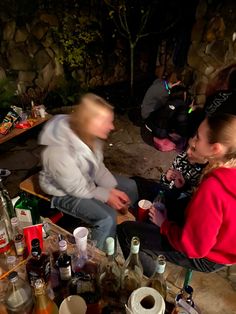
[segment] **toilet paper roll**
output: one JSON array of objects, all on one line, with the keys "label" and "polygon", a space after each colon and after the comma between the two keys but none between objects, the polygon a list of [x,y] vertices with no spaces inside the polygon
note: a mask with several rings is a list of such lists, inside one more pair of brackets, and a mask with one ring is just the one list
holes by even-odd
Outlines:
[{"label": "toilet paper roll", "polygon": [[165,310],[165,303],[163,298],[155,289],[147,287],[143,287],[133,291],[133,292],[129,298],[128,303],[126,306],[126,314],[164,314]]}]

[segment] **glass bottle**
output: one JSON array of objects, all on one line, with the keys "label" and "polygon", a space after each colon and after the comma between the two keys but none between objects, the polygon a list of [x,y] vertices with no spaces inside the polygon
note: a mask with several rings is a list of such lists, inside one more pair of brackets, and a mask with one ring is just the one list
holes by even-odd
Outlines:
[{"label": "glass bottle", "polygon": [[46,292],[46,288],[45,284],[42,279],[37,279],[35,282],[34,287],[35,301],[35,305],[32,314],[59,314],[58,308],[56,304],[49,298]]},{"label": "glass bottle", "polygon": [[7,190],[3,184],[2,179],[0,176],[0,199],[2,203],[2,204],[6,209],[10,218],[14,217],[15,215],[15,213],[11,199]]},{"label": "glass bottle", "polygon": [[26,269],[29,281],[32,286],[34,286],[34,282],[38,279],[43,279],[47,284],[50,274],[50,257],[46,254],[41,252],[40,243],[39,239],[33,239],[31,243],[32,248],[31,253],[32,256],[28,261],[26,265]]},{"label": "glass bottle", "polygon": [[159,255],[157,258],[156,263],[156,269],[152,277],[149,279],[148,286],[153,288],[159,292],[165,300],[167,295],[167,286],[166,281],[164,277],[164,274],[166,265],[166,261],[164,256],[163,255]]},{"label": "glass bottle", "polygon": [[99,284],[101,288],[101,295],[103,300],[105,304],[111,305],[115,305],[116,304],[117,296],[120,290],[120,283],[121,271],[119,266],[117,262],[114,257],[115,249],[115,243],[114,238],[110,237],[109,236],[106,240],[106,249],[107,259],[105,264],[103,265],[99,280]]},{"label": "glass bottle", "polygon": [[133,237],[131,241],[131,246],[130,253],[127,259],[124,264],[122,271],[121,282],[122,296],[121,301],[122,299],[122,303],[126,303],[129,297],[134,290],[142,286],[143,269],[139,257],[139,253],[140,241],[138,237]]},{"label": "glass bottle", "polygon": [[[191,308],[194,308],[195,306],[194,302],[192,298],[193,292],[193,288],[190,286],[185,286],[177,295],[175,299],[176,305],[172,312],[172,314],[183,313],[189,313]],[[195,312],[197,313],[196,310]]]},{"label": "glass bottle", "polygon": [[16,215],[20,224],[22,228],[33,225],[39,223],[40,219],[38,208],[38,202],[37,198],[28,196],[27,197],[25,193],[21,193],[20,197],[17,201],[15,205],[15,209]]},{"label": "glass bottle", "polygon": [[157,196],[154,200],[153,203],[154,207],[160,211],[164,211],[165,209],[165,195],[163,190],[160,190]]},{"label": "glass bottle", "polygon": [[12,255],[8,255],[10,256],[7,256],[6,261],[7,268],[8,270],[12,270],[17,264],[17,260],[16,256]]},{"label": "glass bottle", "polygon": [[66,281],[70,280],[72,275],[71,258],[72,257],[67,254],[67,243],[65,240],[61,240],[60,242],[59,240],[59,246],[60,254],[57,261],[57,264],[59,271],[60,280],[65,281]]},{"label": "glass bottle", "polygon": [[32,295],[31,288],[27,282],[26,282],[18,276],[17,272],[14,271],[10,273],[8,277],[9,283],[6,294],[5,299],[5,303],[9,314],[17,313],[20,314],[30,314],[32,313],[33,301]]},{"label": "glass bottle", "polygon": [[11,248],[12,229],[11,226],[10,218],[6,208],[3,204],[2,200],[0,198],[0,254],[9,252]]},{"label": "glass bottle", "polygon": [[11,217],[11,222],[13,234],[13,239],[16,251],[16,253],[18,256],[22,256],[24,254],[25,246],[24,236],[23,231],[19,225],[19,223],[17,217],[13,217],[12,219]]}]

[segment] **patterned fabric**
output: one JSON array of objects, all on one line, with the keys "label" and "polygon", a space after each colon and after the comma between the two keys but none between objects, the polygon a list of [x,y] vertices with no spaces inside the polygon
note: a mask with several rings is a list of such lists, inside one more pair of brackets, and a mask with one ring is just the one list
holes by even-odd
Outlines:
[{"label": "patterned fabric", "polygon": [[[198,185],[202,172],[203,169],[205,168],[206,164],[190,164],[187,157],[186,151],[183,152],[177,155],[172,164],[171,169],[174,169],[180,171],[185,181],[185,185],[182,188],[182,192],[187,193],[185,194],[191,195],[193,191],[194,188]],[[167,181],[166,174],[162,174],[161,177],[161,183],[170,186],[171,182]]]}]

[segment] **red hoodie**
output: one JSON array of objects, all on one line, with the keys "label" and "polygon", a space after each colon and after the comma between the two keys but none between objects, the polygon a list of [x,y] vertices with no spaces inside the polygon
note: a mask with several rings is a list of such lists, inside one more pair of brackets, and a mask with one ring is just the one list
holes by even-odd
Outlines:
[{"label": "red hoodie", "polygon": [[186,210],[185,217],[185,224],[181,229],[176,223],[166,220],[161,227],[161,233],[167,237],[170,243],[176,250],[184,253],[190,258],[206,258],[214,262],[221,264],[231,264],[236,263],[236,169],[224,168],[218,168],[207,175],[198,188]]}]

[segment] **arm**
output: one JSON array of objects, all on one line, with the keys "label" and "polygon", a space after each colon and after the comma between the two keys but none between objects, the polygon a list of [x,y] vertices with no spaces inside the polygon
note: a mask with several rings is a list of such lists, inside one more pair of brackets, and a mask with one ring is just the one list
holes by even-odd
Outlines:
[{"label": "arm", "polygon": [[215,178],[211,177],[203,181],[188,207],[186,210],[186,217],[184,226],[181,229],[176,223],[165,220],[161,227],[161,233],[167,236],[170,243],[176,250],[184,253],[191,258],[202,258],[206,256],[215,244],[217,240],[217,235],[221,225],[223,217],[222,210],[222,204],[216,191],[220,189],[219,184]]},{"label": "arm", "polygon": [[110,189],[103,187],[97,187],[96,185],[88,175],[84,175],[76,164],[74,159],[66,151],[58,150],[54,148],[49,151],[45,151],[43,158],[43,162],[45,167],[50,174],[53,179],[60,187],[66,194],[80,198],[88,198],[86,199],[94,198],[99,200],[103,202],[107,202],[112,186]]},{"label": "arm", "polygon": [[100,165],[99,169],[96,174],[95,181],[96,184],[101,187],[111,189],[116,187],[117,186],[117,182],[115,178],[112,174],[105,166],[103,162]]}]

